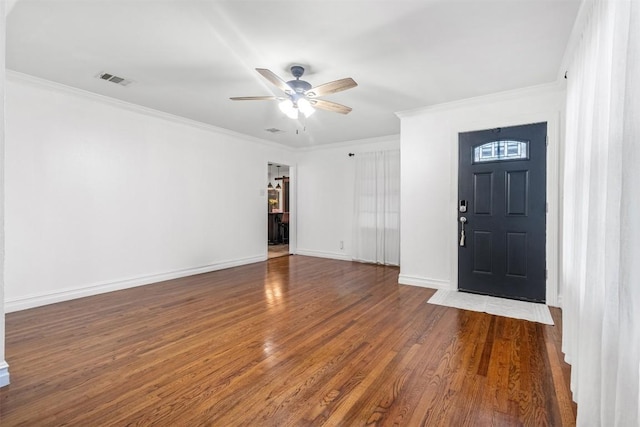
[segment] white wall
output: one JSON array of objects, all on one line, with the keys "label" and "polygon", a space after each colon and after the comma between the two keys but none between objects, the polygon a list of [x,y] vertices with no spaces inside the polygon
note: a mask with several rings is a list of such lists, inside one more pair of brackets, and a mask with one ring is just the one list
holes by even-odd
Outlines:
[{"label": "white wall", "polygon": [[457,289],[457,185],[458,133],[468,131],[547,121],[549,145],[547,151],[547,198],[549,205],[547,220],[547,304],[558,305],[558,235],[559,219],[558,214],[560,185],[558,163],[561,150],[561,127],[564,104],[564,86],[559,84],[530,88],[400,113],[401,121],[401,262],[400,283],[444,289]]},{"label": "white wall", "polygon": [[[298,221],[297,232],[297,254],[348,260],[352,260],[352,227],[355,169],[354,159],[347,154],[397,149],[400,147],[399,135],[391,136],[329,145],[300,151],[297,156],[297,197]],[[342,240],[343,247],[339,248]]]},{"label": "white wall", "polygon": [[58,301],[266,259],[267,238],[266,191],[267,161],[294,164],[292,152],[280,146],[15,73],[9,73],[7,88],[6,167],[6,266],[5,302],[7,312]]},{"label": "white wall", "polygon": [[[11,7],[4,2],[0,1],[0,387],[5,386],[9,384],[9,375],[8,366],[5,360],[5,313],[4,304],[1,303],[4,299],[4,197],[4,161],[3,157],[4,153],[5,131],[5,65],[6,15]],[[7,6],[6,13],[4,7]]]}]

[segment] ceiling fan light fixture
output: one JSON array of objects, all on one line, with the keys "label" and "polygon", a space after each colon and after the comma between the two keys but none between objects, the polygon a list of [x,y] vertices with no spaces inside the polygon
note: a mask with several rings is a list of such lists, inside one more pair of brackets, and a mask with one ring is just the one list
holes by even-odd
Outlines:
[{"label": "ceiling fan light fixture", "polygon": [[280,101],[279,106],[280,110],[291,119],[297,119],[298,117],[298,109],[294,106],[292,101],[290,100],[285,100],[281,102]]},{"label": "ceiling fan light fixture", "polygon": [[315,111],[315,109],[313,108],[308,100],[304,98],[302,98],[298,100],[298,109],[303,113],[306,118],[310,117]]}]

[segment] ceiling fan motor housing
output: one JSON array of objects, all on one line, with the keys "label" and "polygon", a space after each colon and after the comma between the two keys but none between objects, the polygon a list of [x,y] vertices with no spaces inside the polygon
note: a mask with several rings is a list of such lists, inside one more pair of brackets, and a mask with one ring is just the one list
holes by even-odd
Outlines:
[{"label": "ceiling fan motor housing", "polygon": [[287,85],[291,87],[295,94],[303,95],[307,90],[312,89],[312,85],[305,81],[299,79],[304,73],[304,67],[296,65],[290,67],[292,75],[297,79],[293,80],[287,82]]},{"label": "ceiling fan motor housing", "polygon": [[309,83],[305,81],[301,80],[292,80],[287,82],[287,83],[292,89],[295,93],[302,94],[308,90],[313,86]]}]

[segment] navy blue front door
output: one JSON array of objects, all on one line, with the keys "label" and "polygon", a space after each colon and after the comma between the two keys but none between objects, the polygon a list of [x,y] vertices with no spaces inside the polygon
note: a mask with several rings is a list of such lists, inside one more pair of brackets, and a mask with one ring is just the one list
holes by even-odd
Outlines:
[{"label": "navy blue front door", "polygon": [[459,143],[458,228],[459,246],[458,259],[458,288],[464,291],[530,301],[544,302],[546,295],[546,263],[545,259],[546,227],[546,123],[534,124],[460,133]]}]

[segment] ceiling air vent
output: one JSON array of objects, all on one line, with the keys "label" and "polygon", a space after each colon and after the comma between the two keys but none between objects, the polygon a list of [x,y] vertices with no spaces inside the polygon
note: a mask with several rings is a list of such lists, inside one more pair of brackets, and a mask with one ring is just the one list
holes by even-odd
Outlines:
[{"label": "ceiling air vent", "polygon": [[96,77],[100,79],[104,80],[118,84],[122,86],[126,86],[133,82],[131,80],[108,73],[104,72],[101,73],[99,73]]},{"label": "ceiling air vent", "polygon": [[276,128],[267,128],[269,129],[265,129],[265,131],[275,134],[276,133],[284,132],[283,130]]}]

